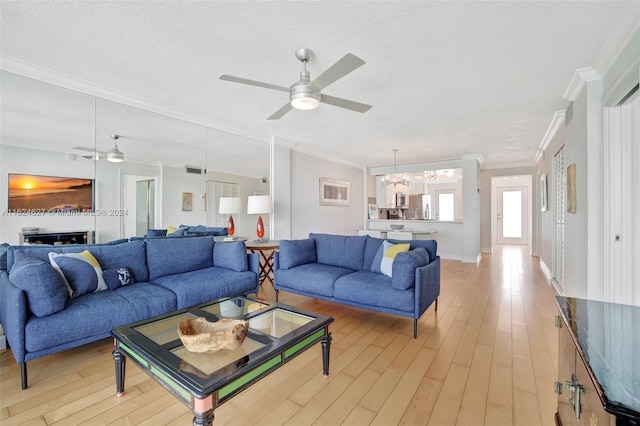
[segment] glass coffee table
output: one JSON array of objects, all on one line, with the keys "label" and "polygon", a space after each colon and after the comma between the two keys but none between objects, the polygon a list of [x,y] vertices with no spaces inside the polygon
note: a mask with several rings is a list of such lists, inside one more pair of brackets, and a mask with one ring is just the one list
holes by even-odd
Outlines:
[{"label": "glass coffee table", "polygon": [[[331,336],[330,328],[333,318],[283,304],[256,300],[242,297],[220,299],[114,329],[111,333],[115,339],[114,357],[116,374],[116,396],[124,396],[126,357],[131,360],[192,410],[195,415],[193,425],[209,425],[214,421],[214,409],[318,342],[322,343],[323,367],[323,376],[328,377]],[[190,353],[182,344],[177,332],[177,326],[182,320],[204,317],[209,321],[215,321],[221,318],[248,319],[250,323],[246,339],[238,349],[209,353]]]}]

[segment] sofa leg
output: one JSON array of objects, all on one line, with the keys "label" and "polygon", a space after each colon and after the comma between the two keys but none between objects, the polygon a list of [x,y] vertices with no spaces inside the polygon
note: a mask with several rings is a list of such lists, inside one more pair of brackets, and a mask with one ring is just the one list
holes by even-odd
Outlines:
[{"label": "sofa leg", "polygon": [[417,337],[417,326],[418,320],[416,319],[414,319],[414,331],[413,336],[415,340]]},{"label": "sofa leg", "polygon": [[279,291],[277,290],[275,290],[275,297],[277,303],[278,301]]},{"label": "sofa leg", "polygon": [[439,310],[438,309],[438,298],[436,298],[435,303],[435,311]]},{"label": "sofa leg", "polygon": [[21,364],[21,372],[22,386],[22,390],[24,390],[28,387],[27,378],[27,365],[26,361],[22,363]]}]

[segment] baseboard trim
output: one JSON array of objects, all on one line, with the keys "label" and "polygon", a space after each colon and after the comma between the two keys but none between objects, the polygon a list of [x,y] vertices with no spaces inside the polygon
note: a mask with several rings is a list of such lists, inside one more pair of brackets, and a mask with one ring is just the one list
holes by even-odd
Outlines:
[{"label": "baseboard trim", "polygon": [[547,280],[550,282],[552,281],[552,275],[550,270],[543,260],[541,258],[540,260],[540,268],[544,274]]}]

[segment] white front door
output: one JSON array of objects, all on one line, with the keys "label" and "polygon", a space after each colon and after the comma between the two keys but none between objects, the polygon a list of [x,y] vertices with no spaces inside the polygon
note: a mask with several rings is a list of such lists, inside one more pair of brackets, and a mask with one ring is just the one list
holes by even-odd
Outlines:
[{"label": "white front door", "polygon": [[528,216],[529,212],[528,197],[528,191],[526,186],[519,186],[515,187],[498,187],[497,207],[497,244],[515,244],[524,245],[528,244]]}]

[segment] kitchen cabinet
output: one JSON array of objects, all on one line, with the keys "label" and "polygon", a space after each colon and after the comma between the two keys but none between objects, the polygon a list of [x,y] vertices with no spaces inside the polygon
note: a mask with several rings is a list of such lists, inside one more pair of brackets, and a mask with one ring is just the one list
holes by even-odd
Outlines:
[{"label": "kitchen cabinet", "polygon": [[556,425],[586,425],[635,426],[640,425],[640,370],[638,366],[640,359],[640,330],[637,326],[640,320],[640,307],[559,296],[555,296],[560,315],[555,319],[558,329],[558,381],[554,384],[557,395]]}]

